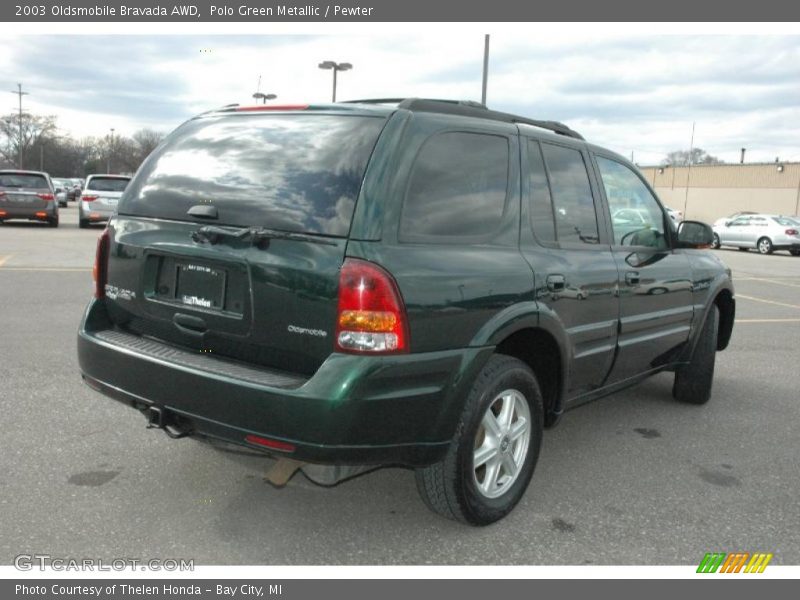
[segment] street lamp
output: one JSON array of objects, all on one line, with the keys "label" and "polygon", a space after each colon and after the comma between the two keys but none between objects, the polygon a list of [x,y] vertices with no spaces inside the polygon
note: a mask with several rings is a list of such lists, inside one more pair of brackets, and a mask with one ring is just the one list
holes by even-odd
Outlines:
[{"label": "street lamp", "polygon": [[333,83],[332,102],[336,102],[337,73],[339,71],[346,71],[352,69],[353,65],[349,63],[337,63],[333,61],[325,61],[318,64],[319,69],[329,69],[333,71]]},{"label": "street lamp", "polygon": [[273,100],[277,98],[277,95],[273,94],[266,94],[259,92],[255,92],[252,96],[255,100],[262,99],[264,105],[265,104],[267,100]]},{"label": "street lamp", "polygon": [[113,147],[114,133],[115,129],[111,127],[110,132],[110,138],[109,149],[107,157],[107,167],[106,172],[110,174],[111,172],[111,155],[113,151]]}]

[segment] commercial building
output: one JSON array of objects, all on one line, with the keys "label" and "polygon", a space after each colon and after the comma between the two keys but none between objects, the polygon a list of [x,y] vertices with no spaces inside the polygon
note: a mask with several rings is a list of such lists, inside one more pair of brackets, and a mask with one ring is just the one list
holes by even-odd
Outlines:
[{"label": "commercial building", "polygon": [[778,162],[772,163],[694,165],[690,167],[654,166],[640,167],[640,171],[657,193],[665,205],[684,212],[684,218],[709,222],[738,211],[747,210],[758,212],[788,215],[800,215],[800,162]]}]

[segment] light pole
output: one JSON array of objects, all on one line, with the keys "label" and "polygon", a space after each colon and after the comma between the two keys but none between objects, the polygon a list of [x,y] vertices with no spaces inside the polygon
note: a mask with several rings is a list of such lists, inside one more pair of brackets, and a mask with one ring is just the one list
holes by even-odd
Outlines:
[{"label": "light pole", "polygon": [[110,128],[110,137],[109,150],[107,158],[107,167],[106,172],[110,174],[111,172],[111,155],[113,151],[114,128]]},{"label": "light pole", "polygon": [[337,63],[333,61],[324,61],[318,64],[319,69],[333,70],[333,81],[332,102],[336,102],[337,74],[338,71],[346,71],[352,69],[353,65],[350,63]]},{"label": "light pole", "polygon": [[267,100],[273,100],[277,98],[277,95],[273,94],[266,94],[259,92],[255,92],[252,96],[255,100],[262,99],[262,103],[265,104]]}]

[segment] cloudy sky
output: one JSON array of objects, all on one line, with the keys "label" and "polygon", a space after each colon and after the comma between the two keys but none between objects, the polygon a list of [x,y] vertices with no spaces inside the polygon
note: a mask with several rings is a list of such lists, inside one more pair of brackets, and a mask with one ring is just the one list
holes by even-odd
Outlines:
[{"label": "cloudy sky", "polygon": [[[355,69],[340,74],[338,96],[340,100],[370,97],[418,97],[480,99],[483,35],[454,30],[447,35],[422,32],[383,32],[372,35],[16,35],[5,33],[0,41],[0,90],[14,91],[18,82],[23,83],[25,108],[39,114],[55,114],[62,129],[78,136],[108,134],[110,128],[127,135],[143,126],[168,131],[197,112],[231,103],[251,103],[261,77],[260,92],[278,94],[278,103],[329,101],[331,90],[331,72],[316,68],[320,60],[351,61]],[[490,107],[532,117],[564,121],[590,140],[646,164],[658,163],[668,151],[689,148],[692,125],[696,121],[695,145],[729,162],[738,161],[739,147],[748,147],[747,161],[800,160],[800,36],[758,35],[609,35],[603,36],[571,35],[556,27],[551,34],[527,35],[519,29],[492,34],[488,102]],[[17,97],[8,92],[3,112],[15,110]]]}]

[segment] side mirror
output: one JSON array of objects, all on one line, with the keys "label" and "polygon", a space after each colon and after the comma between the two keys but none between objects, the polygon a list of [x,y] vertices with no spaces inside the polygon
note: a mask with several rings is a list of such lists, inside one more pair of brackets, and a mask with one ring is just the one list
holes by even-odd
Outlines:
[{"label": "side mirror", "polygon": [[730,226],[732,222],[733,221],[725,221],[724,225],[726,226],[724,227],[730,227]]},{"label": "side mirror", "polygon": [[713,243],[713,231],[711,227],[704,223],[696,221],[682,221],[678,227],[678,246],[684,248],[693,248],[697,249],[711,247]]}]

